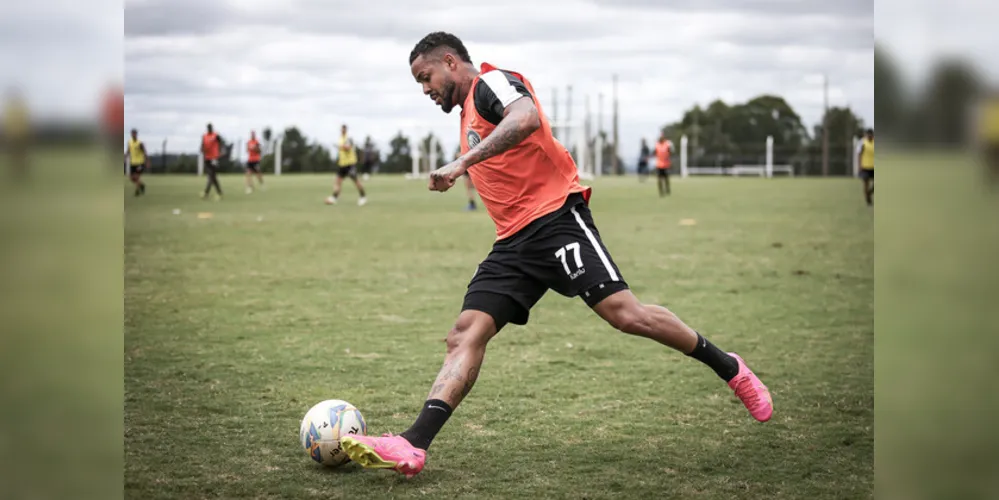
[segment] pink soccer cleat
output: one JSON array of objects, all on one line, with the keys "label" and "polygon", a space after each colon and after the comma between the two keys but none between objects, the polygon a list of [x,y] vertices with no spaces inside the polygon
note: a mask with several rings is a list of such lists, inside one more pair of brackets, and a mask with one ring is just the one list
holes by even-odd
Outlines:
[{"label": "pink soccer cleat", "polygon": [[412,446],[404,437],[385,434],[381,437],[353,435],[348,435],[341,437],[340,442],[343,449],[351,459],[366,468],[392,469],[411,478],[421,471],[425,465],[426,451]]},{"label": "pink soccer cleat", "polygon": [[739,372],[728,384],[742,401],[753,417],[760,422],[767,422],[773,414],[773,404],[769,390],[748,367],[740,356],[734,353],[727,353],[738,361]]}]

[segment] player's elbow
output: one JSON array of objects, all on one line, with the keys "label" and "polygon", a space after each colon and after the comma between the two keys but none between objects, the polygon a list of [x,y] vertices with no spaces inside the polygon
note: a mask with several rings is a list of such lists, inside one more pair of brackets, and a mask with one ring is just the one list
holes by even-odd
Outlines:
[{"label": "player's elbow", "polygon": [[525,133],[530,134],[542,127],[539,113],[536,107],[532,105],[524,111],[520,121],[521,128]]}]

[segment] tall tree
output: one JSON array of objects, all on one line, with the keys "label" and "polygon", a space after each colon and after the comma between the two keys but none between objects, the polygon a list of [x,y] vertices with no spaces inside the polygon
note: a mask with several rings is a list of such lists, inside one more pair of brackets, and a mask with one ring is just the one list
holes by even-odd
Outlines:
[{"label": "tall tree", "polygon": [[282,167],[282,172],[301,172],[307,163],[307,159],[310,153],[310,146],[307,139],[297,127],[293,126],[286,129],[283,134],[283,141],[281,145]]},{"label": "tall tree", "polygon": [[951,145],[960,145],[969,136],[969,113],[981,88],[979,76],[967,61],[960,59],[947,59],[939,62],[933,70],[929,85],[923,94],[919,105],[922,130],[927,134],[921,138],[927,143]]},{"label": "tall tree", "polygon": [[877,135],[887,137],[897,137],[903,132],[904,122],[906,118],[908,97],[894,60],[880,47],[876,44],[874,56],[874,83],[877,95],[875,102],[875,115],[878,126]]},{"label": "tall tree", "polygon": [[381,170],[388,173],[399,173],[410,172],[412,169],[412,152],[409,139],[400,130],[394,138],[390,141],[388,154],[383,162]]},{"label": "tall tree", "polygon": [[678,145],[682,135],[687,135],[690,141],[689,161],[695,165],[728,166],[739,163],[761,164],[765,159],[766,139],[770,135],[774,138],[775,163],[787,162],[806,145],[809,136],[799,116],[782,97],[771,95],[762,95],[741,104],[729,105],[720,100],[710,103],[706,109],[696,106],[684,113],[681,121],[665,125],[662,129],[673,142]]},{"label": "tall tree", "polygon": [[[853,141],[865,126],[862,118],[853,113],[852,109],[844,107],[831,107],[824,116],[823,122],[815,126],[814,137],[807,149],[800,158],[810,159],[809,165],[821,162],[823,135],[823,124],[829,124],[829,175],[852,175],[853,156],[855,152]],[[817,170],[809,170],[803,172],[809,174],[819,174]]]}]

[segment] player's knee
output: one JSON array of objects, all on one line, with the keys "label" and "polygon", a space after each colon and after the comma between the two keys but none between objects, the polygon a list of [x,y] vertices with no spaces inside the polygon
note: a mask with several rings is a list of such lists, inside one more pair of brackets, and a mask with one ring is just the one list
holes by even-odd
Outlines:
[{"label": "player's knee", "polygon": [[483,347],[495,334],[495,329],[489,316],[477,311],[464,311],[460,315],[446,337],[447,352],[451,353],[461,349]]}]

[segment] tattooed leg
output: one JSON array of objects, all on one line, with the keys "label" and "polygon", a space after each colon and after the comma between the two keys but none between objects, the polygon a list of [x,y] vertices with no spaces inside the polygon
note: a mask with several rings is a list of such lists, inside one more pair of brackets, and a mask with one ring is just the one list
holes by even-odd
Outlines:
[{"label": "tattooed leg", "polygon": [[476,311],[464,311],[446,337],[447,355],[427,399],[438,399],[447,403],[453,409],[467,396],[476,380],[483,361],[487,343],[496,333],[495,326],[491,317],[484,313]]},{"label": "tattooed leg", "polygon": [[477,311],[467,310],[462,312],[454,326],[449,332],[446,339],[447,353],[444,363],[432,387],[422,410],[413,425],[400,435],[406,439],[415,447],[426,450],[434,438],[446,422],[454,410],[469,393],[476,380],[483,361],[487,343],[497,332],[493,318],[487,314]]}]

